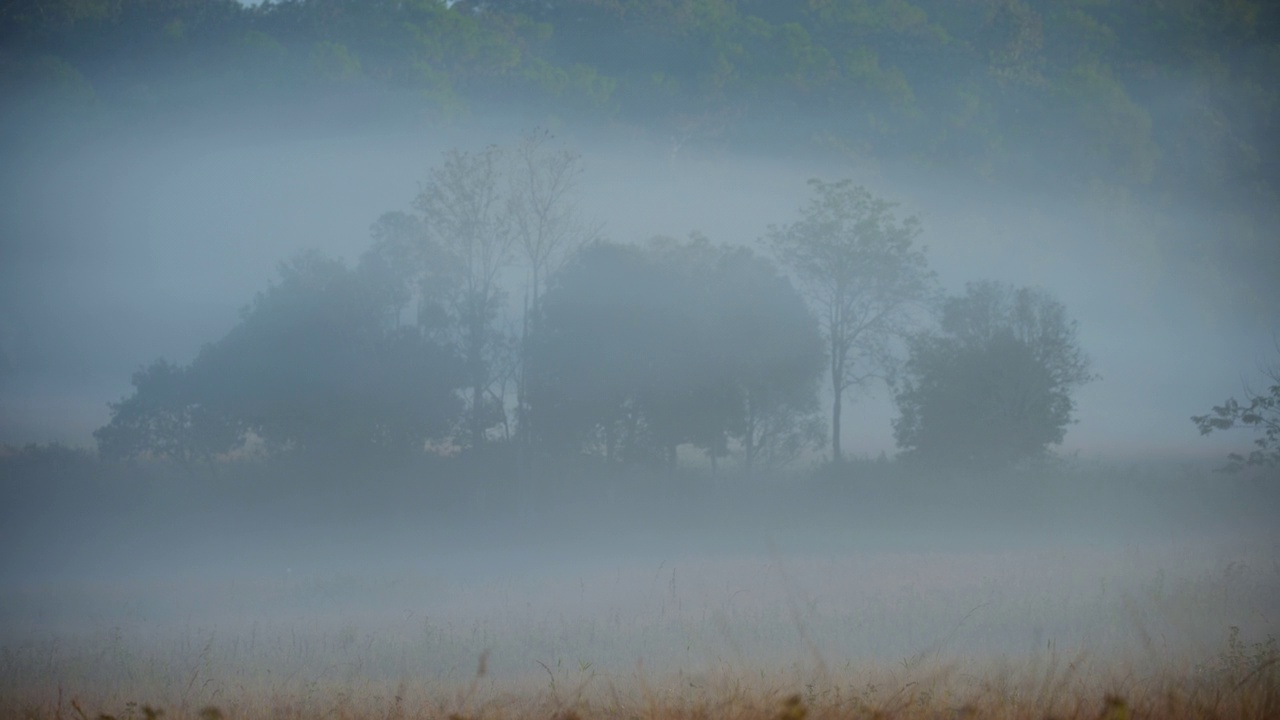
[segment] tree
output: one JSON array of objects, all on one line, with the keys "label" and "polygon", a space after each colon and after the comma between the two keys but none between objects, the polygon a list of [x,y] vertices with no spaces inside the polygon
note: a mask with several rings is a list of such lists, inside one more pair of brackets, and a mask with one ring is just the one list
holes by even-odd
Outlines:
[{"label": "tree", "polygon": [[542,291],[548,274],[558,269],[569,256],[597,234],[597,230],[582,223],[576,209],[575,198],[582,171],[581,155],[572,151],[552,147],[553,138],[547,131],[529,132],[510,154],[511,167],[507,206],[517,245],[523,256],[529,275],[521,323],[520,343],[516,370],[517,400],[516,415],[522,455],[526,451],[530,438],[528,403],[525,373],[529,335],[536,330],[529,325],[537,322]]},{"label": "tree", "polygon": [[844,393],[878,378],[888,378],[895,365],[893,340],[910,330],[914,312],[932,296],[935,275],[928,268],[924,250],[914,243],[921,232],[919,220],[913,215],[899,221],[894,214],[895,204],[873,196],[867,189],[844,180],[831,183],[810,179],[814,195],[795,223],[770,229],[767,239],[778,259],[793,272],[816,307],[827,350],[833,399],[831,431],[833,463],[841,462],[841,422]]},{"label": "tree", "polygon": [[100,455],[104,460],[128,460],[141,458],[166,459],[185,464],[208,461],[239,446],[243,440],[244,430],[242,424],[200,399],[190,380],[189,369],[160,359],[133,374],[133,394],[116,403],[110,403],[110,422],[94,432]]},{"label": "tree", "polygon": [[696,338],[690,314],[677,311],[687,306],[672,278],[639,248],[601,242],[583,248],[561,272],[557,273],[541,305],[537,332],[531,336],[528,372],[531,427],[538,444],[551,453],[600,453],[607,462],[659,463],[666,453],[652,433],[655,408],[653,391],[665,370],[667,378],[675,382],[673,354],[682,350],[675,338]]},{"label": "tree", "polygon": [[724,372],[734,380],[741,405],[741,419],[730,432],[740,447],[745,472],[749,475],[758,469],[775,469],[790,463],[807,451],[824,446],[826,427],[820,415],[817,391],[823,368],[824,349],[818,323],[802,297],[774,263],[744,248],[723,250],[708,278],[714,290],[714,315],[708,336],[722,349]]},{"label": "tree", "polygon": [[349,271],[341,262],[306,252],[280,268],[280,280],[255,298],[226,337],[204,347],[189,367],[179,367],[161,361],[135,376],[135,395],[113,406],[112,422],[95,433],[104,456],[118,457],[158,456],[181,459],[204,459],[238,448],[251,434],[272,451],[289,451],[333,458],[420,451],[427,440],[445,437],[462,409],[456,391],[463,383],[462,366],[455,354],[417,326],[401,324],[392,309],[397,301],[370,271]]},{"label": "tree", "polygon": [[461,363],[451,348],[435,341],[419,327],[392,321],[384,288],[367,282],[374,277],[347,269],[341,262],[307,252],[280,268],[281,280],[255,298],[238,323],[223,339],[205,348],[191,365],[198,391],[226,413],[240,419],[273,448],[289,448],[303,452],[360,456],[366,453],[399,453],[420,450],[426,440],[443,438],[451,429],[460,411],[456,390],[462,383]]},{"label": "tree", "polygon": [[[371,271],[379,275],[398,297],[417,302],[418,323],[448,337],[465,361],[468,375],[467,414],[458,439],[471,448],[482,446],[492,429],[500,425],[508,439],[512,436],[507,411],[512,385],[515,390],[517,428],[523,451],[529,429],[525,387],[526,336],[531,332],[548,275],[595,231],[579,222],[574,199],[581,172],[581,157],[572,151],[554,148],[549,133],[533,131],[514,147],[490,146],[479,152],[450,151],[431,173],[413,202],[414,214],[387,213],[373,227],[375,246],[365,259]],[[518,264],[528,272],[523,314],[511,317],[505,281]]]},{"label": "tree", "polygon": [[598,234],[596,229],[585,225],[578,216],[575,200],[583,169],[581,155],[571,150],[553,147],[553,137],[547,131],[533,130],[510,152],[510,183],[507,203],[516,243],[529,270],[528,288],[532,307],[537,306],[547,275],[557,269],[567,257]]},{"label": "tree", "polygon": [[809,446],[816,407],[816,382],[821,371],[822,346],[816,323],[802,299],[772,263],[742,248],[716,247],[700,236],[684,242],[659,237],[641,248],[598,242],[585,247],[555,278],[541,305],[542,316],[530,343],[530,407],[536,439],[549,451],[601,453],[607,461],[651,463],[673,468],[679,445],[697,446],[714,459],[728,454],[732,441],[742,448],[745,465],[780,464]]},{"label": "tree", "polygon": [[1247,467],[1274,467],[1280,464],[1280,365],[1272,365],[1264,369],[1264,373],[1270,384],[1266,392],[1262,394],[1245,387],[1245,402],[1241,403],[1232,397],[1219,406],[1215,406],[1210,414],[1191,417],[1202,435],[1207,435],[1215,431],[1237,428],[1249,428],[1262,435],[1254,440],[1255,448],[1247,456],[1232,452],[1223,471],[1238,472]]},{"label": "tree", "polygon": [[940,332],[922,333],[911,342],[905,384],[895,397],[901,415],[894,423],[895,439],[910,456],[933,463],[983,470],[994,470],[1044,455],[1049,445],[1062,443],[1074,409],[1073,390],[1094,379],[1090,361],[1078,345],[1076,321],[1068,320],[1064,306],[1043,290],[1013,287],[989,281],[968,284],[964,296],[951,298],[944,305]]},{"label": "tree", "polygon": [[507,296],[499,284],[499,274],[513,262],[513,230],[502,183],[505,169],[503,149],[492,146],[478,153],[455,151],[446,152],[444,164],[434,169],[413,204],[421,213],[426,232],[420,257],[428,264],[423,272],[434,272],[431,265],[445,268],[447,307],[457,334],[457,343],[466,366],[468,381],[467,438],[470,448],[481,447],[489,429],[505,421],[504,399],[493,395],[492,386],[495,379],[493,360],[506,344],[498,321]]}]

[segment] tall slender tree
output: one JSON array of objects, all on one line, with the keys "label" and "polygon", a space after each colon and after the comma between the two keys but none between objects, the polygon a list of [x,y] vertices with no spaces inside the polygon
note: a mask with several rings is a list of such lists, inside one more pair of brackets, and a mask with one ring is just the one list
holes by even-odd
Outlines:
[{"label": "tall slender tree", "polygon": [[841,428],[845,392],[876,379],[890,377],[896,364],[893,341],[911,329],[914,314],[935,292],[935,275],[928,267],[924,249],[916,243],[922,227],[915,215],[899,220],[895,214],[896,204],[874,196],[870,191],[847,180],[828,182],[815,179],[809,181],[814,194],[798,220],[788,225],[771,227],[766,238],[779,260],[794,272],[818,313],[827,348],[832,395],[832,461],[838,464],[842,459]]},{"label": "tall slender tree", "polygon": [[553,136],[546,130],[532,130],[509,154],[509,178],[507,208],[516,246],[528,271],[527,286],[522,314],[518,356],[516,360],[516,421],[522,467],[530,437],[527,389],[525,370],[528,353],[528,337],[536,332],[541,296],[548,276],[560,267],[571,254],[598,235],[598,228],[584,224],[577,209],[576,198],[583,169],[581,156],[572,150],[555,147]]},{"label": "tall slender tree", "polygon": [[499,282],[499,274],[513,262],[513,233],[502,182],[505,171],[502,148],[492,146],[477,153],[449,151],[442,166],[435,168],[414,201],[414,207],[423,214],[428,250],[421,255],[426,261],[444,267],[453,284],[448,301],[468,378],[467,440],[472,449],[483,445],[488,429],[505,421],[505,411],[501,399],[494,400],[489,390],[494,378],[491,360],[505,342],[499,320],[506,294]]}]

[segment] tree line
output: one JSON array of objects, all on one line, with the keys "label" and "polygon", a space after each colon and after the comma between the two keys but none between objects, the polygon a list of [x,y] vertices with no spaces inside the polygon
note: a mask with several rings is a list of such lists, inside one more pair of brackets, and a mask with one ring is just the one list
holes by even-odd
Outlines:
[{"label": "tree line", "polygon": [[521,471],[549,459],[593,456],[608,464],[675,468],[682,447],[715,466],[727,460],[747,472],[771,470],[830,448],[832,461],[842,461],[841,422],[846,397],[873,382],[889,382],[900,410],[894,434],[906,458],[990,470],[1045,456],[1063,438],[1074,408],[1072,391],[1094,378],[1064,307],[1042,290],[978,281],[958,297],[943,298],[920,242],[920,220],[850,181],[810,181],[811,197],[791,222],[769,227],[757,243],[718,244],[699,234],[624,244],[608,240],[575,209],[583,158],[537,130],[513,146],[446,152],[406,211],[389,212],[372,224],[370,244],[353,267],[311,251],[280,265],[278,279],[244,308],[235,327],[183,366],[160,359],[134,373],[132,394],[110,405],[111,421],[94,434],[106,459],[162,458],[191,464],[246,454],[292,454],[361,460],[426,454],[502,457]]},{"label": "tree line", "polygon": [[1280,5],[1258,0],[1173,0],[1158,3],[1111,0],[847,0],[783,3],[764,0],[284,0],[250,4],[225,0],[15,0],[0,5],[0,141],[15,158],[34,157],[118,134],[192,131],[269,133],[412,127],[497,114],[530,124],[608,126],[664,144],[673,156],[689,150],[841,159],[853,166],[939,169],[996,189],[1039,190],[1049,199],[1067,194],[1099,214],[1146,208],[1169,225],[1151,232],[1163,251],[1222,269],[1246,303],[1269,302],[1278,243],[1264,242],[1280,224],[1279,131]]},{"label": "tree line", "polygon": [[102,113],[130,122],[165,108],[196,116],[251,115],[237,99],[266,107],[302,107],[305,116],[346,120],[432,112],[457,113],[515,104],[537,113],[623,122],[648,129],[673,144],[724,144],[731,148],[836,151],[861,162],[905,157],[1026,183],[1051,180],[1036,169],[1051,163],[1055,180],[1156,188],[1168,192],[1275,195],[1276,91],[1280,13],[1272,3],[1244,0],[1179,0],[1161,3],[1084,0],[842,0],[784,4],[765,0],[288,0],[248,5],[232,0],[16,0],[0,6],[0,83],[13,117],[52,113],[59,121]]}]

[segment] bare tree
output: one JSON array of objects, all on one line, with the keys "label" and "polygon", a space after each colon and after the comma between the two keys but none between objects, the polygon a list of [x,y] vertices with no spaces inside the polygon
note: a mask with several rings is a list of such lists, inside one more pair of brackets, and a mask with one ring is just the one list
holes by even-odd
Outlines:
[{"label": "bare tree", "polygon": [[924,250],[915,243],[922,229],[915,215],[899,221],[894,214],[895,205],[846,180],[831,183],[810,179],[814,194],[798,221],[781,227],[771,227],[766,238],[780,261],[794,272],[818,313],[827,348],[833,398],[831,431],[833,463],[842,461],[841,440],[842,403],[846,391],[877,378],[888,379],[895,366],[894,339],[909,331],[914,311],[934,295],[935,274],[928,268]]},{"label": "bare tree", "polygon": [[585,225],[581,220],[576,206],[576,196],[582,172],[582,156],[572,151],[553,147],[554,138],[548,131],[536,130],[529,133],[511,153],[511,169],[509,181],[508,209],[516,243],[523,255],[530,274],[529,283],[531,306],[536,307],[546,279],[573,251],[598,234],[598,228]]},{"label": "bare tree", "polygon": [[599,234],[599,228],[582,223],[576,204],[576,196],[582,172],[582,157],[574,151],[555,147],[553,136],[546,130],[534,130],[527,134],[510,154],[510,170],[506,208],[518,249],[523,256],[529,275],[521,322],[520,354],[516,359],[517,428],[522,456],[530,437],[527,390],[523,368],[528,353],[527,339],[536,329],[540,299],[547,278],[559,268],[572,253]]},{"label": "bare tree", "polygon": [[433,246],[428,261],[443,265],[453,284],[448,295],[459,344],[467,368],[469,399],[467,422],[470,446],[481,446],[488,429],[505,421],[505,409],[493,400],[489,389],[493,381],[492,360],[504,342],[498,322],[506,295],[499,283],[499,274],[512,263],[514,234],[503,183],[505,168],[503,149],[492,146],[478,153],[448,151],[443,165],[433,170],[413,204],[423,215],[427,241]]},{"label": "bare tree", "polygon": [[[498,425],[509,440],[512,435],[507,413],[510,388],[515,387],[517,430],[523,436],[525,336],[529,333],[546,280],[574,250],[597,232],[579,221],[574,199],[581,173],[581,157],[575,152],[555,148],[549,132],[533,131],[514,148],[491,146],[479,152],[450,151],[431,173],[412,204],[419,217],[389,212],[374,227],[375,249],[363,260],[370,272],[377,272],[393,287],[402,305],[417,299],[418,325],[429,332],[447,331],[466,363],[468,406],[463,436],[471,447],[481,445],[490,431]],[[529,271],[523,311],[513,329],[507,305],[510,272],[518,263]]]}]

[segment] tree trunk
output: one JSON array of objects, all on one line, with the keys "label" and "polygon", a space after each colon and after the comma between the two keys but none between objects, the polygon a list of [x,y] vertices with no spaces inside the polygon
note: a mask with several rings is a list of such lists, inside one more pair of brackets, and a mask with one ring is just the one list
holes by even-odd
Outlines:
[{"label": "tree trunk", "polygon": [[842,462],[841,437],[842,391],[840,379],[843,374],[843,363],[837,363],[833,357],[832,381],[833,385],[832,430],[832,462],[837,465]]},{"label": "tree trunk", "polygon": [[485,343],[484,330],[482,322],[483,313],[479,303],[473,298],[471,306],[468,310],[470,315],[468,322],[470,326],[467,341],[467,358],[471,379],[472,406],[471,411],[471,449],[478,449],[483,443],[485,430],[483,413],[484,397],[487,375],[483,354]]},{"label": "tree trunk", "polygon": [[484,431],[482,410],[483,406],[483,386],[477,382],[473,387],[472,392],[472,415],[471,444],[473,449],[477,449],[481,446],[483,439]]},{"label": "tree trunk", "polygon": [[847,350],[841,316],[838,303],[828,321],[828,339],[829,345],[831,377],[833,393],[832,420],[832,465],[840,464],[843,458],[841,448],[841,428],[842,394],[844,387],[844,366],[847,359]]},{"label": "tree trunk", "polygon": [[529,425],[527,377],[529,325],[530,308],[528,294],[526,293],[524,300],[517,372],[516,403],[517,443],[517,478],[522,488],[528,473],[529,458],[531,454],[532,434]]},{"label": "tree trunk", "polygon": [[842,462],[841,438],[841,393],[837,391],[834,398],[832,416],[832,458],[833,464],[838,464]]}]

